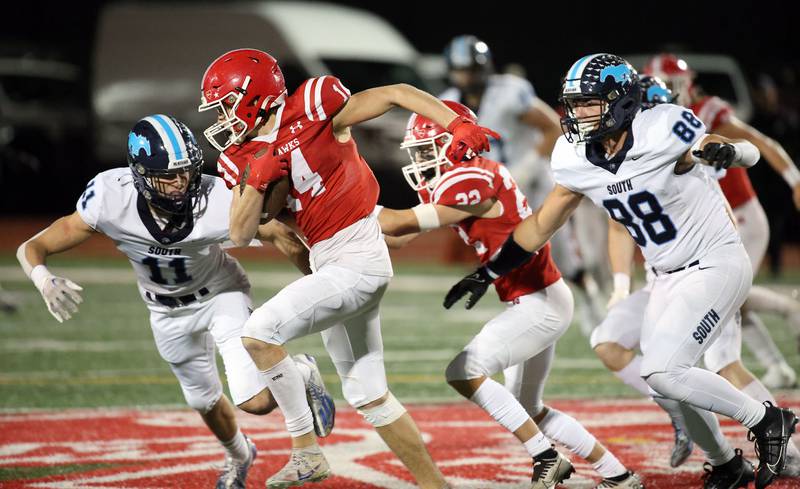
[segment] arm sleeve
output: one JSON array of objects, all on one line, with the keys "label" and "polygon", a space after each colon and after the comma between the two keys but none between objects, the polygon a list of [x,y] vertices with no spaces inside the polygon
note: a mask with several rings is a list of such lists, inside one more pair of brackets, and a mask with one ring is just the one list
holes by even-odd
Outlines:
[{"label": "arm sleeve", "polygon": [[493,180],[488,172],[480,171],[469,171],[465,169],[467,171],[457,172],[449,172],[443,180],[435,187],[431,196],[431,203],[448,206],[463,205],[474,205],[488,199],[493,198],[496,194],[496,190],[493,185]]}]

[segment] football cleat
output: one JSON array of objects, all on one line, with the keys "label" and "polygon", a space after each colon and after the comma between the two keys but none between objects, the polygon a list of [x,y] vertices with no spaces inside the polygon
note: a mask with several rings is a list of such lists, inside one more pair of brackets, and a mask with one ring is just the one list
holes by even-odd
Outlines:
[{"label": "football cleat", "polygon": [[618,478],[609,478],[603,479],[599,485],[594,489],[644,489],[644,485],[636,474],[630,471],[625,474],[625,477],[620,480],[615,480]]},{"label": "football cleat", "polygon": [[266,485],[267,489],[282,489],[299,486],[309,483],[322,481],[330,475],[330,469],[327,461],[319,446],[314,446],[300,449],[293,449],[291,453],[290,459],[284,467],[278,472],[268,479]]},{"label": "football cleat", "polygon": [[315,359],[313,356],[305,354],[298,354],[293,357],[294,361],[306,365],[310,368],[311,372],[310,378],[306,383],[306,388],[307,400],[312,412],[313,422],[315,432],[318,437],[327,437],[331,432],[334,426],[335,420],[335,405],[332,397],[326,388]]},{"label": "football cleat", "polygon": [[781,477],[800,477],[800,452],[791,440],[787,446],[786,465],[781,473]]},{"label": "football cleat", "polygon": [[551,448],[533,459],[533,472],[531,489],[551,489],[556,487],[556,485],[570,478],[571,474],[576,471],[569,460],[558,452]]},{"label": "football cleat", "polygon": [[246,435],[245,437],[249,450],[250,456],[246,462],[242,464],[234,463],[230,456],[226,456],[225,464],[220,474],[215,487],[217,489],[245,489],[248,472],[254,461],[257,455],[256,445]]},{"label": "football cleat", "polygon": [[768,486],[783,470],[786,464],[787,456],[787,446],[799,420],[792,411],[776,407],[770,401],[765,401],[766,411],[764,418],[748,432],[748,440],[755,441],[755,451],[759,460],[755,483],[756,489],[762,489]]},{"label": "football cleat", "polygon": [[690,456],[693,450],[693,442],[689,436],[673,421],[672,425],[675,433],[675,440],[670,459],[670,466],[675,468],[683,464]]},{"label": "football cleat", "polygon": [[741,449],[736,448],[734,459],[720,466],[713,466],[707,462],[704,465],[705,474],[702,476],[704,489],[729,489],[746,488],[750,482],[754,480],[754,471],[752,463],[743,458]]}]

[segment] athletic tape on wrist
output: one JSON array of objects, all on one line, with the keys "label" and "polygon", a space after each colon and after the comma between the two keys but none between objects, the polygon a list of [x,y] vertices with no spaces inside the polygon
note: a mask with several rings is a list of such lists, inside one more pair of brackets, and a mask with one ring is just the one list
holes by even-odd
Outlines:
[{"label": "athletic tape on wrist", "polygon": [[47,268],[46,266],[41,264],[34,267],[31,271],[30,277],[37,289],[41,291],[44,284],[49,279],[54,276]]},{"label": "athletic tape on wrist", "polygon": [[412,208],[413,211],[417,219],[420,230],[425,231],[439,228],[440,226],[439,216],[434,204],[427,203],[429,204],[420,204]]},{"label": "athletic tape on wrist", "polygon": [[614,273],[613,276],[614,290],[617,291],[617,290],[626,292],[627,293],[630,291],[631,279],[629,275],[624,273]]}]

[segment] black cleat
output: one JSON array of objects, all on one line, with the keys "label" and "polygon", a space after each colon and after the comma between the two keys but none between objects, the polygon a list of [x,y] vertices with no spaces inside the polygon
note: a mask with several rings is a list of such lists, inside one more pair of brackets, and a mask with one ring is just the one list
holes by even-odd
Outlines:
[{"label": "black cleat", "polygon": [[737,448],[733,459],[719,466],[713,466],[707,462],[703,465],[706,473],[702,476],[704,489],[729,489],[746,488],[751,481],[755,479],[753,464],[742,457],[742,451]]},{"label": "black cleat", "polygon": [[764,418],[755,425],[748,434],[748,440],[755,441],[755,450],[759,463],[756,473],[755,485],[756,489],[762,489],[768,486],[785,468],[786,462],[787,445],[798,421],[798,419],[792,411],[776,407],[770,401],[765,401],[766,411]]}]

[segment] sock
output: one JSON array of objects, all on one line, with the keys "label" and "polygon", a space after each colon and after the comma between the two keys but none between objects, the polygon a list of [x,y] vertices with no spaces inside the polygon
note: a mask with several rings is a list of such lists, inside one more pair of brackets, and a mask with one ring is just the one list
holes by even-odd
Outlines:
[{"label": "sock", "polygon": [[593,464],[593,468],[605,479],[619,476],[627,474],[627,470],[615,456],[610,451],[606,451],[603,455],[597,462]]},{"label": "sock", "polygon": [[765,368],[769,368],[772,364],[785,363],[786,360],[775,344],[765,326],[761,320],[754,312],[750,311],[742,317],[742,332],[744,343],[756,357],[760,364]]},{"label": "sock", "polygon": [[719,375],[697,367],[692,367],[670,372],[659,372],[652,374],[648,377],[647,382],[661,397],[665,397],[690,404],[702,410],[707,410],[733,418],[750,429],[762,419],[765,413],[765,407],[761,404],[734,387],[731,383]]},{"label": "sock", "polygon": [[551,443],[545,436],[541,431],[525,442],[523,444],[525,448],[531,457],[534,458],[542,453],[551,449]]},{"label": "sock", "polygon": [[733,448],[730,445],[721,430],[718,418],[711,412],[699,409],[688,404],[680,403],[680,408],[683,414],[687,432],[690,437],[703,452],[711,465],[718,466],[730,461],[735,455]]},{"label": "sock", "polygon": [[485,411],[501,425],[512,433],[518,429],[530,418],[528,414],[513,394],[502,385],[490,378],[486,379],[469,399]]},{"label": "sock", "polygon": [[755,311],[772,313],[781,315],[786,318],[793,313],[800,311],[800,303],[791,298],[762,286],[754,286],[752,286],[745,303],[747,307]]},{"label": "sock", "polygon": [[304,382],[294,360],[287,356],[270,369],[261,372],[272,394],[284,416],[287,429],[292,437],[298,437],[313,431],[313,420],[310,408],[307,401]]},{"label": "sock", "polygon": [[641,376],[641,371],[642,355],[637,354],[627,366],[617,372],[613,372],[614,375],[627,385],[633,388],[646,397],[650,397],[650,391],[649,387],[645,381]]},{"label": "sock", "polygon": [[235,463],[240,464],[247,462],[250,456],[250,451],[246,440],[241,430],[237,429],[236,434],[230,440],[221,442],[227,453]]},{"label": "sock", "polygon": [[303,380],[304,386],[308,382],[311,376],[311,367],[303,363],[295,362],[295,364]]},{"label": "sock", "polygon": [[538,424],[539,429],[548,438],[563,445],[573,453],[584,459],[590,455],[597,442],[596,438],[592,434],[587,431],[585,427],[572,417],[555,409],[548,407],[548,412]]}]

